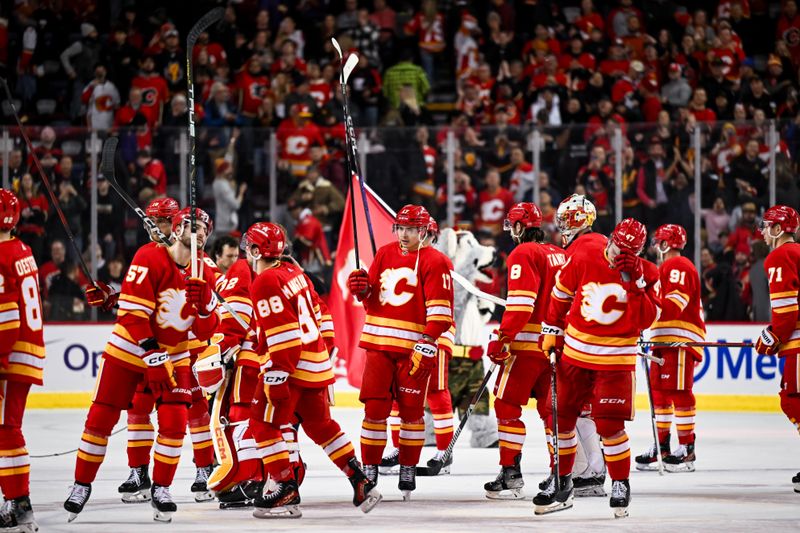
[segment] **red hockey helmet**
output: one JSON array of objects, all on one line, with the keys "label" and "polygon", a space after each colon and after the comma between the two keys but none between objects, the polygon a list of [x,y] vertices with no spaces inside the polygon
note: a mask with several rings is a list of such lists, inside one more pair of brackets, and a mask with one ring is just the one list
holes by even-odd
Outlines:
[{"label": "red hockey helmet", "polygon": [[782,231],[791,235],[795,234],[800,226],[800,217],[795,209],[785,205],[776,205],[768,209],[763,216],[762,221],[762,226],[780,224]]},{"label": "red hockey helmet", "polygon": [[619,223],[612,232],[611,241],[622,251],[629,252],[638,255],[643,249],[647,239],[647,231],[645,226],[640,222],[632,218],[626,218]]},{"label": "red hockey helmet", "polygon": [[[189,223],[190,221],[191,207],[185,207],[172,217],[172,232],[177,235],[181,234],[177,230],[185,223]],[[196,221],[205,224],[207,229],[206,233],[209,237],[213,231],[213,222],[210,216],[206,212],[199,208],[195,208]]]},{"label": "red hockey helmet", "polygon": [[656,248],[660,249],[662,241],[667,243],[667,249],[684,249],[687,243],[687,235],[686,231],[682,226],[675,224],[666,224],[661,226],[654,232],[653,243]]},{"label": "red hockey helmet", "polygon": [[517,222],[521,223],[524,228],[537,228],[541,226],[542,218],[542,212],[536,204],[529,202],[521,202],[512,206],[507,215],[504,221],[504,231],[512,231],[515,227]]},{"label": "red hockey helmet", "polygon": [[429,226],[431,219],[430,215],[426,209],[422,206],[410,204],[400,209],[396,215],[394,223],[394,226],[401,226],[426,228]]},{"label": "red hockey helmet", "polygon": [[180,210],[179,203],[174,199],[170,197],[163,197],[152,200],[145,210],[146,216],[154,218],[167,218],[172,219]]},{"label": "red hockey helmet", "polygon": [[286,249],[286,236],[284,230],[280,225],[269,222],[257,222],[251,226],[243,236],[240,245],[242,249],[249,252],[251,256],[256,259],[265,258],[277,258],[281,256]]},{"label": "red hockey helmet", "polygon": [[430,222],[427,229],[428,233],[434,240],[439,237],[440,231],[439,225],[436,220],[431,217]]},{"label": "red hockey helmet", "polygon": [[13,229],[19,221],[21,208],[20,203],[16,195],[11,191],[4,189],[0,189],[0,230],[7,231]]}]

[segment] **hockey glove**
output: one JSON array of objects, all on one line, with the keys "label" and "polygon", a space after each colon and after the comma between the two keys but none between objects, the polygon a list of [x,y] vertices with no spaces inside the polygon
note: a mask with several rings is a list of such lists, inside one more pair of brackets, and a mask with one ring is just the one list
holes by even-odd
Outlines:
[{"label": "hockey glove", "polygon": [[94,285],[87,285],[85,288],[85,293],[87,304],[92,307],[99,307],[108,312],[112,310],[117,303],[119,297],[119,293],[102,281],[96,280]]},{"label": "hockey glove", "polygon": [[542,326],[540,338],[540,346],[545,355],[548,355],[553,348],[556,352],[556,355],[559,356],[563,350],[564,342],[564,331],[560,328],[542,322]]},{"label": "hockey glove", "polygon": [[490,340],[487,347],[487,355],[492,362],[497,364],[501,364],[507,360],[511,355],[509,349],[511,341],[512,339],[499,330],[495,330],[490,337]]},{"label": "hockey glove", "polygon": [[285,371],[271,369],[264,373],[263,378],[264,388],[265,394],[270,404],[275,404],[290,399],[290,391],[288,381],[289,373]]},{"label": "hockey glove", "polygon": [[157,341],[151,338],[142,342],[140,346],[146,350],[143,360],[147,366],[146,373],[146,382],[151,392],[155,395],[168,392],[177,387],[177,383],[174,377],[174,368],[168,353],[157,345]]},{"label": "hockey glove", "polygon": [[436,361],[437,345],[428,337],[422,337],[415,345],[412,352],[410,361],[412,366],[409,371],[409,375],[421,381],[425,380],[429,377],[431,372],[435,365]]},{"label": "hockey glove", "polygon": [[755,349],[758,354],[771,355],[778,353],[781,344],[780,339],[773,333],[771,325],[763,329],[756,342]]},{"label": "hockey glove", "polygon": [[623,251],[615,259],[615,268],[621,273],[623,284],[627,292],[642,292],[646,286],[644,275],[644,268],[642,260],[639,256],[629,252]]},{"label": "hockey glove", "polygon": [[211,394],[217,391],[221,385],[224,379],[224,366],[222,360],[221,350],[218,344],[211,343],[198,355],[197,360],[192,367],[195,378],[197,382],[205,394]]},{"label": "hockey glove", "polygon": [[185,283],[186,291],[186,299],[187,303],[193,306],[197,311],[199,316],[203,318],[210,316],[212,312],[216,309],[217,301],[211,285],[206,280],[198,278],[187,278]]},{"label": "hockey glove", "polygon": [[362,301],[368,297],[370,292],[369,279],[368,273],[361,268],[350,273],[347,283],[348,289],[359,301]]}]

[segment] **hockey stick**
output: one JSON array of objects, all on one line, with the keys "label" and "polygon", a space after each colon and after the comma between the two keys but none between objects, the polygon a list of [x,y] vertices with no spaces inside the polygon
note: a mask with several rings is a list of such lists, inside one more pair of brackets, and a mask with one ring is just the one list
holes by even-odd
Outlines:
[{"label": "hockey stick", "polygon": [[342,63],[343,59],[343,55],[342,50],[338,42],[335,38],[331,38],[332,43],[338,54],[342,68],[340,76],[340,83],[343,100],[343,107],[345,122],[345,135],[349,150],[347,157],[348,161],[348,168],[351,178],[355,172],[358,179],[362,200],[364,207],[367,224],[373,256],[376,252],[376,247],[370,212],[359,161],[357,149],[357,143],[351,114],[350,114],[347,91],[347,83],[350,75],[358,63],[358,57],[355,53],[351,53],[345,63]]},{"label": "hockey stick", "polygon": [[195,44],[201,33],[224,16],[225,8],[217,7],[207,13],[192,27],[187,36],[186,60],[187,66],[188,105],[189,109],[188,116],[188,124],[190,143],[189,174],[190,182],[190,193],[189,197],[190,211],[191,255],[191,277],[196,278],[198,274],[198,255],[196,234],[197,230],[196,211],[196,142],[193,75],[192,64],[192,55]]},{"label": "hockey stick", "polygon": [[13,114],[21,135],[26,143],[27,149],[34,162],[42,182],[45,186],[51,203],[58,216],[70,243],[78,259],[79,265],[84,275],[90,284],[96,288],[101,290],[93,278],[91,273],[83,257],[82,252],[78,247],[71,229],[61,208],[58,200],[29,138],[20,119],[16,108],[13,102],[12,94],[5,78],[0,77],[0,81],[12,110]]},{"label": "hockey stick", "polygon": [[[119,184],[116,179],[115,166],[116,149],[118,144],[118,139],[115,137],[109,137],[104,144],[101,165],[101,173],[109,182],[111,186],[128,206],[137,214],[142,221],[148,233],[156,236],[160,243],[168,247],[172,244],[171,242],[157,226],[136,203],[124,189]],[[216,290],[212,289],[212,291],[223,308],[231,314],[231,315],[243,329],[253,331],[252,329],[244,320]]]},{"label": "hockey stick", "polygon": [[754,344],[751,342],[702,342],[680,341],[670,342],[648,341],[638,341],[638,345],[642,347],[706,347],[710,348],[717,347],[732,347],[753,348]]},{"label": "hockey stick", "polygon": [[560,491],[560,468],[558,422],[558,407],[557,384],[557,361],[555,349],[550,348],[549,357],[551,376],[551,386],[552,434],[553,460],[553,471],[555,487],[555,493],[556,497]]},{"label": "hockey stick", "polygon": [[452,269],[451,272],[452,278],[468,292],[473,295],[491,302],[502,307],[506,307],[506,300],[487,293],[479,289],[466,278],[462,275]]},{"label": "hockey stick", "polygon": [[654,448],[657,459],[659,475],[664,475],[664,470],[660,444],[658,437],[657,423],[651,381],[649,373],[649,366],[646,358],[642,358],[641,360],[644,371],[649,400],[651,416],[651,422],[655,448]]}]

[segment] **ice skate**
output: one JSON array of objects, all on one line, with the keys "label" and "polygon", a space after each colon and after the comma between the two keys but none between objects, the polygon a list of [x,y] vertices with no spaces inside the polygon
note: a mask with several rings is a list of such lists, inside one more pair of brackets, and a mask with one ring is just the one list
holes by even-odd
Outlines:
[{"label": "ice skate", "polygon": [[399,448],[393,448],[388,455],[382,458],[379,468],[379,473],[382,475],[398,475],[400,470],[399,459]]},{"label": "ice skate", "polygon": [[416,472],[417,476],[432,476],[450,474],[450,471],[452,463],[452,454],[448,457],[446,461],[442,460],[446,451],[440,450],[428,461],[426,467],[417,467]]},{"label": "ice skate", "polygon": [[355,458],[352,458],[348,463],[349,468],[354,472],[348,478],[354,490],[353,504],[365,514],[370,512],[382,499],[382,495],[375,487],[375,483],[368,478]]},{"label": "ice skate", "polygon": [[153,484],[151,488],[151,505],[153,509],[153,519],[158,522],[171,523],[173,513],[178,509],[172,498],[169,487]]},{"label": "ice skate", "polygon": [[695,468],[694,463],[696,458],[695,453],[695,447],[694,443],[683,445],[682,443],[674,453],[668,456],[663,459],[665,470],[672,473],[683,472],[694,472]]},{"label": "ice skate", "polygon": [[564,476],[560,476],[559,490],[556,491],[555,477],[549,478],[548,486],[533,498],[534,512],[537,515],[544,515],[571,508],[573,506],[574,492],[572,480],[570,474]]},{"label": "ice skate", "polygon": [[[647,452],[635,457],[636,469],[642,471],[653,471],[658,470],[658,463],[655,450],[655,446],[653,443]],[[670,455],[670,444],[671,434],[668,433],[660,443],[660,449],[662,461],[666,462],[666,458]]]},{"label": "ice skate", "polygon": [[521,456],[515,456],[515,464],[512,466],[503,466],[496,479],[485,484],[484,487],[487,499],[508,500],[516,500],[524,498],[524,494],[522,490],[524,485],[520,466]]},{"label": "ice skate", "polygon": [[416,474],[416,465],[401,465],[400,468],[398,487],[402,494],[404,501],[411,501],[411,494],[416,488],[415,478]]},{"label": "ice skate", "polygon": [[32,533],[38,531],[38,526],[35,521],[30,499],[27,495],[13,500],[6,500],[0,509],[0,531],[4,531],[24,533]]},{"label": "ice skate", "polygon": [[604,484],[606,478],[605,474],[598,474],[590,473],[590,475],[583,477],[578,477],[573,480],[574,492],[574,497],[605,497],[607,494],[604,488]]},{"label": "ice skate", "polygon": [[196,470],[196,477],[190,489],[194,496],[196,502],[204,502],[213,500],[214,496],[213,492],[209,491],[207,487],[207,481],[213,470],[213,466],[208,466],[204,467],[198,467]]},{"label": "ice skate", "polygon": [[123,503],[143,503],[150,500],[150,493],[151,481],[148,474],[148,465],[131,468],[130,474],[127,480],[119,486],[118,491],[121,495],[121,499]]},{"label": "ice skate", "polygon": [[299,505],[301,501],[296,481],[293,479],[281,482],[275,482],[274,487],[265,494],[257,497],[254,502],[254,507],[253,516],[257,518],[269,519],[290,518],[300,518],[302,515]]},{"label": "ice skate", "polygon": [[236,485],[228,491],[216,494],[219,502],[219,508],[223,510],[228,509],[234,509],[248,507],[252,507],[256,498],[264,488],[263,482],[255,481],[247,481]]},{"label": "ice skate", "polygon": [[76,481],[71,488],[70,493],[64,504],[64,509],[68,511],[68,522],[72,522],[83,509],[91,494],[91,484],[83,484]]},{"label": "ice skate", "polygon": [[628,508],[631,498],[629,481],[627,480],[614,480],[612,483],[612,492],[610,500],[610,507],[613,509],[615,518],[623,518],[628,516]]},{"label": "ice skate", "polygon": [[800,472],[797,472],[799,473],[792,478],[792,482],[794,487],[794,492],[799,493],[800,493]]}]

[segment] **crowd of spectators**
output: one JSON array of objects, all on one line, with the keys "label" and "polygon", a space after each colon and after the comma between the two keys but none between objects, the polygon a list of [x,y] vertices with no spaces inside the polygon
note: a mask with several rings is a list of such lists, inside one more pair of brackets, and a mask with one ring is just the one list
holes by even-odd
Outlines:
[{"label": "crowd of spectators", "polygon": [[[532,199],[535,187],[553,240],[555,210],[561,199],[575,191],[589,196],[598,209],[597,231],[609,232],[616,217],[614,197],[620,184],[623,215],[643,220],[650,230],[668,221],[689,229],[689,255],[694,251],[694,216],[702,217],[702,264],[710,318],[744,319],[764,316],[763,284],[752,268],[765,256],[755,224],[769,201],[768,175],[774,170],[778,199],[800,208],[796,163],[799,131],[800,14],[795,0],[632,0],[556,2],[552,0],[347,0],[324,2],[245,0],[226,4],[224,19],[201,36],[192,54],[198,128],[197,173],[201,205],[214,215],[219,235],[235,235],[267,211],[270,169],[277,170],[277,202],[304,266],[329,276],[347,188],[346,142],[338,57],[329,39],[336,36],[345,51],[357,51],[360,60],[349,81],[349,107],[358,130],[368,183],[394,208],[409,202],[423,203],[442,222],[452,199],[458,225],[507,251],[509,243],[501,231],[503,216],[512,202]],[[188,119],[184,42],[189,26],[217,1],[194,1],[191,9],[151,1],[65,2],[27,0],[0,14],[10,22],[0,36],[0,68],[11,83],[16,107],[35,142],[37,154],[81,248],[99,256],[106,279],[113,282],[146,236],[104,178],[97,181],[100,234],[95,248],[89,235],[89,128],[100,138],[119,136],[118,174],[122,183],[143,206],[156,196],[177,194]],[[32,247],[40,264],[56,265],[46,281],[67,303],[52,306],[56,320],[86,316],[76,288],[82,280],[71,245],[64,249],[64,232],[53,213],[31,158],[12,127],[8,163],[10,179],[25,204],[18,234]],[[446,189],[448,160],[454,169],[455,190]],[[703,198],[698,206],[694,195],[697,166]],[[10,104],[3,102],[3,123],[13,124]],[[532,157],[532,139],[540,139],[539,158]],[[277,140],[276,160],[272,160],[269,139]],[[771,127],[777,132],[773,153]]]}]

